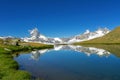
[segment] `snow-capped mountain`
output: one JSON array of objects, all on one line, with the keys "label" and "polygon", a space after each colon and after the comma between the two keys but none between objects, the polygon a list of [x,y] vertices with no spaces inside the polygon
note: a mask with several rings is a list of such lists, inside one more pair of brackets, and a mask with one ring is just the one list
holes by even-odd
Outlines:
[{"label": "snow-capped mountain", "polygon": [[85,41],[96,38],[101,37],[105,35],[110,32],[110,30],[106,28],[101,28],[93,32],[88,31],[90,30],[86,30],[86,32],[82,33],[84,34],[73,36],[75,37],[67,38],[60,38],[56,37],[58,38],[53,38],[47,37],[39,33],[39,32],[37,28],[34,29],[29,31],[30,33],[30,37],[23,38],[24,41],[27,42],[36,42],[50,44],[65,44],[63,43],[68,44],[70,44],[71,43]]},{"label": "snow-capped mountain", "polygon": [[43,43],[47,44],[45,43],[49,44],[58,43],[58,44],[63,42],[62,41],[60,38],[50,38],[43,35],[39,33],[38,29],[36,28],[34,29],[29,31],[30,33],[30,37],[23,38],[24,41],[27,42],[36,42]]},{"label": "snow-capped mountain", "polygon": [[48,40],[48,38],[41,34],[39,32],[37,28],[34,29],[29,31],[30,33],[30,37],[28,38],[29,37],[24,38],[24,41],[29,42],[43,42]]},{"label": "snow-capped mountain", "polygon": [[96,38],[101,37],[105,35],[110,32],[110,30],[106,28],[101,28],[93,32],[88,31],[90,30],[85,30],[87,31],[83,33],[83,34],[75,36],[67,42],[70,43],[71,43],[85,41],[90,40]]}]

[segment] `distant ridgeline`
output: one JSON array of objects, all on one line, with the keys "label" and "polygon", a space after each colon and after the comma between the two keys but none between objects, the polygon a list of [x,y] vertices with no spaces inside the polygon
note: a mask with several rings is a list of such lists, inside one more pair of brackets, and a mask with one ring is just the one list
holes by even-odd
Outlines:
[{"label": "distant ridgeline", "polygon": [[[91,41],[87,43],[91,43],[95,42],[93,43],[97,42],[95,43],[101,43],[104,38],[104,41],[102,42],[110,42],[112,41],[117,43],[117,41],[119,42],[120,40],[118,40],[119,36],[118,34],[119,32],[119,26],[118,28],[111,32],[110,31],[109,29],[105,28],[100,28],[97,30],[93,32],[92,32],[88,30],[86,30],[83,34],[72,36],[74,37],[64,38],[60,38],[56,37],[56,38],[47,37],[43,35],[39,32],[37,28],[34,29],[29,31],[30,33],[30,37],[21,38],[20,40],[26,42],[34,42],[48,44],[73,44],[73,43],[86,41],[91,40]],[[17,43],[19,39],[20,38],[8,37],[0,37],[0,39],[7,40],[9,42],[10,39],[12,39],[13,44],[17,44]],[[95,39],[95,41],[91,39],[100,38],[98,37],[104,37],[102,38],[101,38],[96,41]],[[106,34],[106,39],[105,37],[102,36],[105,36]],[[115,39],[115,41],[112,40]],[[110,39],[108,38],[111,37]],[[86,43],[88,42],[84,42]],[[110,40],[107,40],[108,39]]]},{"label": "distant ridgeline", "polygon": [[26,42],[35,42],[49,44],[71,44],[76,42],[80,42],[90,40],[96,38],[101,37],[109,33],[111,31],[109,29],[105,28],[100,28],[97,30],[93,32],[88,31],[90,30],[85,30],[87,31],[82,34],[78,35],[68,38],[60,38],[56,37],[58,38],[53,38],[47,37],[41,34],[40,33],[36,27],[35,29],[31,30],[30,33],[30,37],[23,38],[22,40]]},{"label": "distant ridgeline", "polygon": [[102,37],[97,38],[90,40],[82,42],[76,43],[74,44],[90,44],[94,43],[105,44],[112,44],[112,43],[116,44],[120,44],[120,27],[117,27],[117,28],[113,30],[107,34]]}]

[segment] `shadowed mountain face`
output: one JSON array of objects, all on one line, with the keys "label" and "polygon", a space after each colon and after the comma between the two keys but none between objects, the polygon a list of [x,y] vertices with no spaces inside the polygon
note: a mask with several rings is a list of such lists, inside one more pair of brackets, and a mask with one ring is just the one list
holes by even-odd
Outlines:
[{"label": "shadowed mountain face", "polygon": [[83,44],[88,43],[86,44],[91,43],[110,43],[108,44],[115,43],[120,43],[120,27],[117,27],[117,28],[104,36],[99,38],[94,39],[87,41],[79,43],[74,43],[77,44]]}]

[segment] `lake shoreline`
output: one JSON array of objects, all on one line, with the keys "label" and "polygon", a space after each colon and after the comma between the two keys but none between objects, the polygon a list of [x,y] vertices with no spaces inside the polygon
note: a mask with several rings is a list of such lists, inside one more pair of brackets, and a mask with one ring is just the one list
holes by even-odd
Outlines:
[{"label": "lake shoreline", "polygon": [[0,47],[0,65],[1,63],[0,68],[0,79],[5,80],[30,80],[31,79],[31,75],[27,72],[26,71],[18,70],[19,66],[19,65],[13,58],[12,54],[15,52],[26,51],[30,51],[44,49],[53,48],[53,45],[48,45],[40,46],[34,47],[36,46],[30,46],[24,47],[26,46],[22,47],[24,46],[16,46],[8,45],[6,49],[6,47]]}]

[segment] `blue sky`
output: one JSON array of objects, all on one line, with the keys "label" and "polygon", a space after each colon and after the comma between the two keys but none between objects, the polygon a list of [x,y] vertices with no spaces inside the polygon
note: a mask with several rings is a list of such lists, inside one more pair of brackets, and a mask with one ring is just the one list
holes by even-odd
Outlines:
[{"label": "blue sky", "polygon": [[9,35],[19,37],[24,37],[29,35],[28,32],[28,30],[30,30],[36,27],[39,29],[40,33],[50,37],[67,37],[82,33],[87,29],[91,29],[89,30],[93,31],[100,27],[108,27],[109,29],[113,29],[118,26],[120,25],[120,0],[0,0],[0,36],[7,36]]}]

